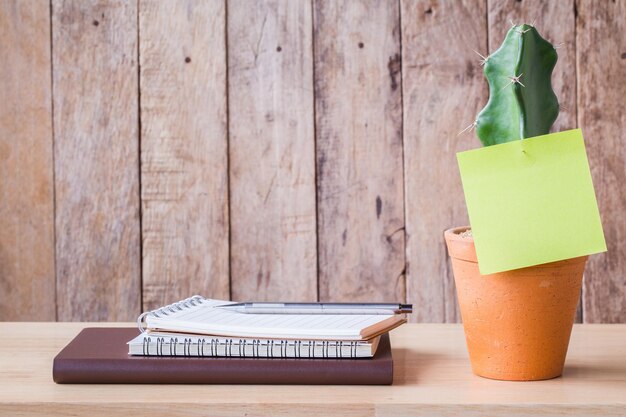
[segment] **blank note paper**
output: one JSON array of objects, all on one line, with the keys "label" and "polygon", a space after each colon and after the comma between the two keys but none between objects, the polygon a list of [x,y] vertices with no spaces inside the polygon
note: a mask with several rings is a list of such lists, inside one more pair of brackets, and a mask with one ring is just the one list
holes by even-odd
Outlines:
[{"label": "blank note paper", "polygon": [[481,274],[489,274],[607,251],[581,130],[577,129],[488,147],[457,154],[460,171]]}]

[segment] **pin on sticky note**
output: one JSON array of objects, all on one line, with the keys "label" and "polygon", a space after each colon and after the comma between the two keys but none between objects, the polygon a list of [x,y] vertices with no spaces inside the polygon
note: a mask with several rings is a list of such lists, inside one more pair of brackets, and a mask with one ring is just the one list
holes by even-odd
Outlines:
[{"label": "pin on sticky note", "polygon": [[481,275],[489,274],[562,260],[607,251],[581,129],[567,131],[530,138],[458,153],[457,157]]}]

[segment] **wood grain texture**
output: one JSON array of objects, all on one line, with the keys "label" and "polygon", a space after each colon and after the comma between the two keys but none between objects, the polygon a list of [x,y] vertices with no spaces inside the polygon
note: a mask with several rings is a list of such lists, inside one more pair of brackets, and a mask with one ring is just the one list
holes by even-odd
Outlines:
[{"label": "wood grain texture", "polygon": [[591,256],[588,262],[583,285],[583,318],[585,322],[603,322],[610,323],[626,321],[626,220],[624,214],[626,210],[626,115],[624,111],[624,99],[626,90],[626,1],[577,1],[578,16],[576,33],[578,80],[578,123],[584,133],[591,170],[608,249],[606,253]]},{"label": "wood grain texture", "polygon": [[282,0],[255,2],[231,0],[228,4],[229,130],[232,295],[233,299],[313,301],[317,300],[317,272],[314,127],[313,103],[312,21],[311,2],[303,0]]},{"label": "wood grain texture", "polygon": [[404,143],[407,233],[407,298],[416,308],[411,319],[424,322],[454,322],[460,320],[452,270],[443,239],[444,229],[469,224],[455,153],[480,146],[473,132],[459,135],[460,131],[475,120],[476,115],[487,99],[487,88],[477,56],[472,50],[484,52],[487,46],[486,26],[475,23],[484,21],[486,10],[485,2],[470,1],[459,3],[428,1],[402,1],[404,112]]},{"label": "wood grain texture", "polygon": [[560,47],[552,83],[563,107],[553,129],[583,128],[609,251],[589,258],[583,298],[586,322],[626,322],[626,225],[623,214],[626,208],[626,164],[623,104],[626,91],[625,0],[519,0],[440,1],[436,0],[297,0],[231,1],[80,0],[0,1],[0,320],[54,320],[70,320],[133,319],[142,307],[141,269],[143,264],[143,308],[152,308],[198,292],[211,297],[308,300],[409,300],[416,308],[413,321],[459,321],[453,279],[442,236],[443,229],[468,222],[454,152],[481,146],[472,132],[456,137],[487,101],[487,86],[473,50],[494,52],[512,22],[533,22],[544,37]]},{"label": "wood grain texture", "polygon": [[398,2],[373,1],[314,1],[315,97],[317,163],[319,287],[321,301],[396,301],[405,299],[403,169],[402,150],[402,87],[400,35],[400,15]]},{"label": "wood grain texture", "polygon": [[140,6],[141,166],[142,231],[143,243],[143,309],[152,309],[197,294],[220,299],[229,298],[228,196],[227,155],[225,1],[186,0],[173,2],[141,1]]},{"label": "wood grain texture", "polygon": [[59,320],[127,320],[135,318],[140,309],[140,255],[138,131],[137,14],[135,2],[110,1],[52,0],[54,121],[55,151],[57,305]]},{"label": "wood grain texture", "polygon": [[[93,323],[0,323],[0,331],[4,336],[4,343],[0,344],[0,415],[82,415],[99,416],[122,415],[145,416],[199,415],[224,416],[378,416],[526,416],[623,416],[626,411],[626,325],[574,325],[563,377],[535,383],[518,383],[489,380],[472,374],[466,350],[463,330],[460,325],[444,325],[408,324],[391,332],[394,361],[394,384],[390,386],[306,386],[239,385],[235,388],[231,385],[101,385],[95,386],[54,384],[50,374],[53,358],[82,328]],[[109,326],[120,323],[102,323]]]},{"label": "wood grain texture", "polygon": [[[557,47],[558,61],[552,76],[552,85],[559,101],[560,107],[559,115],[552,128],[552,133],[572,129],[578,127],[576,116],[577,103],[576,96],[576,16],[574,0],[553,1],[545,0],[488,0],[488,20],[490,53],[494,52],[499,46],[513,23],[518,24],[524,23],[533,24],[542,36]],[[582,322],[582,297],[577,307],[576,322]]]},{"label": "wood grain texture", "polygon": [[19,2],[4,0],[0,2],[0,263],[0,320],[55,320],[54,211],[53,176],[53,145],[51,100],[50,11],[49,4],[42,2]]}]

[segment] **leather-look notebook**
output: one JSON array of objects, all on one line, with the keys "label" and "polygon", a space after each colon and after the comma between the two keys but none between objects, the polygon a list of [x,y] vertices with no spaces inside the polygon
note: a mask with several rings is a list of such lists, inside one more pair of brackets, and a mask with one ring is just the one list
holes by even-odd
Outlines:
[{"label": "leather-look notebook", "polygon": [[118,383],[122,384],[145,383],[168,384],[287,384],[338,385],[352,384],[357,385],[390,385],[393,380],[393,363],[388,333],[382,336],[373,358],[341,359],[323,358],[309,359],[214,357],[175,357],[129,356],[127,342],[140,334],[137,328],[85,328],[55,357],[53,365],[53,380],[58,383]]}]

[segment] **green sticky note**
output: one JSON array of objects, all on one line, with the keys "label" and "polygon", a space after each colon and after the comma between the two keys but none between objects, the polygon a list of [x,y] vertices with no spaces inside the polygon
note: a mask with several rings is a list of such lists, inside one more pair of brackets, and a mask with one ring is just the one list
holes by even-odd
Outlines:
[{"label": "green sticky note", "polygon": [[488,274],[577,257],[606,251],[606,245],[581,130],[576,129],[458,153],[457,157],[481,274]]}]

